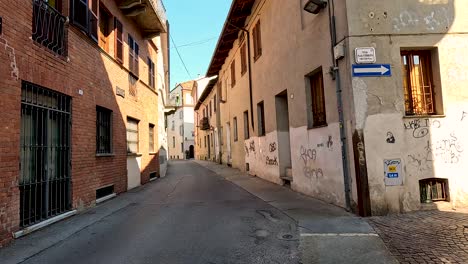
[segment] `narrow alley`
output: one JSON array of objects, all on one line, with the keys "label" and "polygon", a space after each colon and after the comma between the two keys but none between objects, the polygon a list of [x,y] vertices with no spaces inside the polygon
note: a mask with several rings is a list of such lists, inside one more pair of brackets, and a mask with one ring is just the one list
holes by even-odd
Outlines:
[{"label": "narrow alley", "polygon": [[[179,161],[169,163],[167,176],[144,186],[135,189],[69,219],[14,241],[12,245],[0,250],[1,263],[200,263],[344,263],[395,263],[380,239],[365,221],[338,208],[304,196],[288,189],[245,174],[231,168],[208,162]],[[341,238],[339,234],[349,234]]]}]

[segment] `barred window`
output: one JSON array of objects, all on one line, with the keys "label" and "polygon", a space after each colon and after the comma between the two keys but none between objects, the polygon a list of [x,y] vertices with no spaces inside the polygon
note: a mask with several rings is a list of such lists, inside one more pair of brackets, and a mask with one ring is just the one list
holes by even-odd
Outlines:
[{"label": "barred window", "polygon": [[96,109],[96,154],[108,154],[112,153],[112,111],[108,109],[101,107],[97,106]]},{"label": "barred window", "polygon": [[401,56],[403,72],[403,82],[405,101],[405,111],[406,115],[431,115],[436,114],[436,100],[434,90],[433,72],[432,70],[431,51],[429,50],[413,50],[409,51],[402,51]]},{"label": "barred window", "polygon": [[249,129],[249,122],[248,111],[245,111],[243,117],[244,115],[244,139],[248,139],[250,138]]},{"label": "barred window", "polygon": [[430,203],[436,201],[450,201],[449,191],[448,184],[448,180],[440,178],[433,178],[429,179],[424,179],[419,181],[420,189],[421,203]]},{"label": "barred window", "polygon": [[264,103],[263,101],[257,104],[258,129],[258,135],[261,136],[265,136],[266,132],[265,131],[265,122],[264,107]]},{"label": "barred window", "polygon": [[233,124],[234,134],[233,132],[234,136],[234,140],[235,142],[238,141],[238,134],[237,121],[237,117],[234,117],[233,120]]},{"label": "barred window", "polygon": [[130,153],[138,153],[139,149],[139,142],[138,125],[139,121],[135,119],[131,118],[127,118],[127,152]]}]

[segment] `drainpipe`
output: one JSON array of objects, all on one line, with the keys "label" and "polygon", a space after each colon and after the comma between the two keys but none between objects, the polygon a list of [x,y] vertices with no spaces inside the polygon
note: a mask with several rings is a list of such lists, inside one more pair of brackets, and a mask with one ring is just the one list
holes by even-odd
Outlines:
[{"label": "drainpipe", "polygon": [[334,1],[330,0],[331,3],[328,4],[329,23],[330,29],[331,47],[332,65],[333,63],[332,73],[335,80],[336,85],[337,105],[339,116],[340,132],[340,136],[342,156],[343,175],[344,179],[345,198],[346,208],[348,211],[351,210],[350,200],[350,181],[349,168],[348,153],[346,133],[346,125],[344,116],[343,105],[342,92],[339,68],[337,61],[334,55],[334,48],[337,44],[336,39],[336,28],[334,10]]},{"label": "drainpipe", "polygon": [[247,46],[248,66],[249,88],[250,111],[251,116],[250,121],[251,119],[252,131],[255,131],[254,123],[253,104],[253,95],[252,97],[253,90],[251,64],[251,57],[250,38],[250,33],[247,29],[239,27],[233,24],[228,21],[227,23],[232,26],[246,33],[247,35]]}]

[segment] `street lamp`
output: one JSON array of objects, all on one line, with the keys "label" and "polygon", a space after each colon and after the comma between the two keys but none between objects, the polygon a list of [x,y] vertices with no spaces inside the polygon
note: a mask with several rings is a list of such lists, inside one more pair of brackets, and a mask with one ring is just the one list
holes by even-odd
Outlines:
[{"label": "street lamp", "polygon": [[327,5],[327,1],[325,0],[310,0],[305,4],[304,9],[304,10],[308,12],[314,14],[318,14],[322,8],[323,10]]}]

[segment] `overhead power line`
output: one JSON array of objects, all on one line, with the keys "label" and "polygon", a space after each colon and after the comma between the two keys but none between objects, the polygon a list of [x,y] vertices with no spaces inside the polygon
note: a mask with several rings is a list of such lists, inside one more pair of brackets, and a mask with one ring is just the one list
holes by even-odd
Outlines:
[{"label": "overhead power line", "polygon": [[191,75],[188,70],[184,61],[182,58],[182,57],[178,50],[177,45],[176,46],[174,39],[173,41],[172,35],[169,34],[172,42],[174,46],[174,48],[175,48],[179,58],[181,61],[188,75],[189,79],[192,79]]},{"label": "overhead power line", "polygon": [[171,47],[173,48],[177,48],[193,46],[204,44],[209,42],[215,39],[217,39],[217,37],[213,37],[211,38],[205,39],[193,42],[180,45],[176,47]]}]

